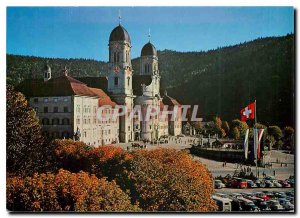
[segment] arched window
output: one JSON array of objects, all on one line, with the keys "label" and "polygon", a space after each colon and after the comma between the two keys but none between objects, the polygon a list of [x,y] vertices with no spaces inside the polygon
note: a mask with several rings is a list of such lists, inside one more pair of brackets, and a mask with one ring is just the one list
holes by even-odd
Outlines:
[{"label": "arched window", "polygon": [[70,123],[69,119],[68,118],[64,118],[62,121],[62,125],[69,125]]},{"label": "arched window", "polygon": [[114,80],[114,85],[117,86],[118,86],[119,80],[118,82],[118,77],[115,77]]},{"label": "arched window", "polygon": [[42,120],[42,124],[45,125],[49,125],[49,123],[50,123],[48,118],[43,118]]},{"label": "arched window", "polygon": [[52,121],[52,125],[59,125],[59,119],[57,118],[53,118]]}]

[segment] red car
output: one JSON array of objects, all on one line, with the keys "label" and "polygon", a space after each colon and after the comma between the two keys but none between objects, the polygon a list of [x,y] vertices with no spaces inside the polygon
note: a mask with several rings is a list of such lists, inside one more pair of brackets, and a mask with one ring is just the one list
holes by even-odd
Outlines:
[{"label": "red car", "polygon": [[282,185],[282,187],[286,188],[290,188],[291,186],[286,179],[285,181],[279,180],[281,181],[277,181]]},{"label": "red car", "polygon": [[248,187],[247,180],[239,178],[233,178],[231,181],[231,187],[234,188],[246,188]]}]

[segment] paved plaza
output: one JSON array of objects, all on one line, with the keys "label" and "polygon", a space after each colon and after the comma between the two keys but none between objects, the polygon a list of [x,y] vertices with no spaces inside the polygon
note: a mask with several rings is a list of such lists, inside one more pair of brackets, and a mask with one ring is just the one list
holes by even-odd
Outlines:
[{"label": "paved plaza", "polygon": [[[294,155],[285,153],[282,151],[273,150],[266,153],[265,162],[272,162],[272,168],[258,168],[259,172],[260,178],[262,178],[263,173],[273,176],[275,171],[275,178],[279,180],[287,179],[290,175],[294,175]],[[188,152],[192,144],[197,144],[199,141],[199,139],[195,137],[189,137],[185,136],[183,137],[179,137],[169,136],[168,143],[164,144],[160,144],[158,143],[154,144],[141,142],[133,142],[142,145],[146,145],[146,149],[166,148],[177,149],[181,150],[186,149]],[[223,162],[219,161],[212,160],[192,155],[195,160],[198,160],[205,164],[210,171],[214,177],[219,175],[224,176],[228,174],[233,175],[234,171],[239,170],[241,166],[237,166],[237,164],[233,163],[227,163],[225,167],[223,167]],[[122,143],[114,145],[116,146],[121,147],[125,150],[129,149],[130,150],[139,149],[137,148],[132,148],[131,143]],[[251,167],[252,172],[255,172],[255,167]],[[242,168],[247,167],[244,165],[242,165]],[[280,163],[287,163],[287,165],[283,164]]]}]

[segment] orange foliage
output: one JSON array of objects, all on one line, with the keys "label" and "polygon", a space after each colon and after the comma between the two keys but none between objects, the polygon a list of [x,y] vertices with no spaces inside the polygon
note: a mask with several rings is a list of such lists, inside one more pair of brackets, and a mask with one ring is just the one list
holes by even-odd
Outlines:
[{"label": "orange foliage", "polygon": [[133,201],[139,202],[140,207],[145,211],[200,211],[202,212],[213,211],[217,208],[211,197],[213,190],[213,183],[212,176],[204,165],[199,162],[194,161],[186,152],[170,149],[156,149],[154,150],[143,150],[134,152],[129,170],[119,177],[119,184],[125,189],[129,189],[131,192],[131,197]]},{"label": "orange foliage", "polygon": [[55,140],[53,143],[55,147],[55,151],[57,158],[57,163],[59,167],[68,170],[72,172],[86,171],[97,175],[97,177],[101,177],[105,176],[110,180],[114,179],[114,175],[124,168],[124,167],[132,157],[131,153],[126,152],[120,147],[106,145],[106,146],[95,147],[91,147],[82,142],[75,141],[71,140]]},{"label": "orange foliage", "polygon": [[13,211],[139,211],[138,207],[131,204],[128,195],[121,190],[115,182],[107,182],[104,178],[99,179],[94,175],[90,175],[84,172],[76,173],[71,173],[61,169],[56,175],[50,173],[44,174],[36,174],[32,177],[27,177],[24,179],[17,177],[11,177],[7,179],[7,209]]}]

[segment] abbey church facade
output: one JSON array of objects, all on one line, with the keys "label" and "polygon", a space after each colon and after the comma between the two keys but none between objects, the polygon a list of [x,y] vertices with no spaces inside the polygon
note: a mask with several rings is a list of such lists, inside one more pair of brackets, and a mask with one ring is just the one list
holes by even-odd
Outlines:
[{"label": "abbey church facade", "polygon": [[[140,69],[132,69],[131,58],[131,42],[130,35],[124,27],[120,24],[112,30],[109,39],[109,52],[108,73],[106,77],[84,77],[72,78],[67,69],[62,70],[61,76],[54,78],[51,77],[51,67],[47,63],[40,79],[27,79],[21,82],[17,87],[18,90],[25,94],[30,104],[35,110],[42,126],[43,132],[48,138],[72,138],[94,146],[123,142],[127,142],[139,140],[157,140],[161,137],[169,135],[177,135],[181,134],[182,125],[180,103],[161,91],[160,84],[159,62],[156,49],[150,41],[144,45],[141,51],[140,64]],[[145,111],[150,107],[155,107],[160,109],[167,108],[171,111],[175,106],[177,109],[177,115],[174,120],[167,116],[162,119],[162,114],[159,113],[148,120],[137,118],[132,119],[129,115],[137,104],[140,106],[142,112],[141,117],[146,117]],[[117,105],[126,106],[127,112],[122,116],[104,121],[97,119],[97,114],[98,108],[108,104],[112,109],[106,109],[101,112],[111,114],[113,109]]]}]

